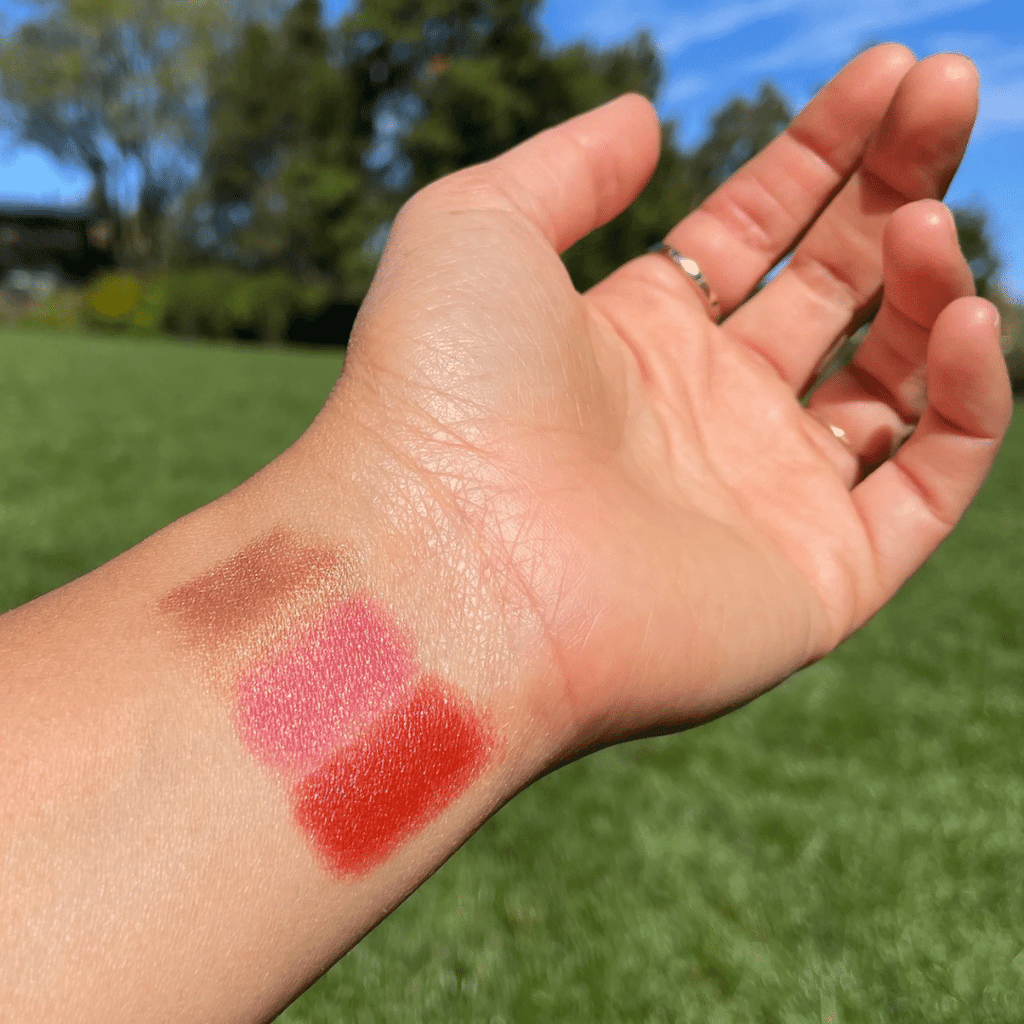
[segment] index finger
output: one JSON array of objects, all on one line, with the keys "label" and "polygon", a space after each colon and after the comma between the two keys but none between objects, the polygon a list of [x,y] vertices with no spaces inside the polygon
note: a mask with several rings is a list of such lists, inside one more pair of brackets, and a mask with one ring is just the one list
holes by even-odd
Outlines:
[{"label": "index finger", "polygon": [[697,209],[670,231],[666,239],[677,249],[696,260],[718,294],[723,313],[728,313],[747,297],[767,272],[789,251],[856,168],[871,137],[884,116],[901,80],[915,63],[914,54],[899,44],[884,44],[861,53],[824,86],[782,134],[722,185]]}]

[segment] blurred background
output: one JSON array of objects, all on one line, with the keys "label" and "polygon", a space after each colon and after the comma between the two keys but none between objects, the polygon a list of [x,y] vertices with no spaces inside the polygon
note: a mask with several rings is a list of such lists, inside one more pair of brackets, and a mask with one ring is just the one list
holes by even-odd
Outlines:
[{"label": "blurred background", "polygon": [[719,6],[667,0],[606,0],[582,7],[567,0],[429,0],[187,0],[9,0],[1,5],[4,41],[0,61],[0,280],[5,320],[273,341],[343,344],[400,202],[424,183],[459,167],[493,156],[537,131],[629,89],[654,99],[664,120],[664,156],[653,181],[635,207],[565,255],[575,281],[583,289],[644,248],[785,126],[794,111],[855,52],[877,41],[899,39],[920,55],[954,48],[974,58],[982,73],[982,105],[976,138],[950,196],[981,293],[1004,307],[1007,351],[1021,346],[1019,301],[1024,288],[1024,8],[1017,0],[917,0],[899,5],[883,0],[731,0]]},{"label": "blurred background", "polygon": [[[652,97],[664,119],[664,157],[648,189],[632,209],[565,255],[581,288],[641,251],[787,124],[791,114],[856,51],[895,38],[921,55],[954,48],[974,58],[983,76],[979,129],[949,196],[979,289],[1003,307],[1004,347],[1019,389],[1024,385],[1024,7],[1019,0],[690,0],[518,3],[507,0],[296,0],[48,0],[1,4],[0,95],[0,609],[11,608],[73,579],[246,479],[291,443],[316,414],[344,362],[343,345],[398,206],[416,187],[630,88]],[[837,651],[747,707],[692,732],[606,749],[540,780],[494,817],[429,881],[281,1016],[281,1024],[639,1022],[654,1024],[1021,1024],[1024,1008],[1024,424],[1019,415],[986,486],[953,536],[883,611]]]}]

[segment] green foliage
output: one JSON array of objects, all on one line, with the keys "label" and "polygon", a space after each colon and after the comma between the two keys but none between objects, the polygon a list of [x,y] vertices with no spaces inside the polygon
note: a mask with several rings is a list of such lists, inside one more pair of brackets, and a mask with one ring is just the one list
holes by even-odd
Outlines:
[{"label": "green foliage", "polygon": [[162,278],[146,278],[124,271],[101,276],[94,280],[85,292],[82,308],[85,324],[97,330],[138,334],[153,334],[159,330],[163,322],[166,294]]},{"label": "green foliage", "polygon": [[255,273],[242,272],[229,267],[215,266],[168,273],[162,279],[163,290],[162,327],[175,333],[216,339],[245,338],[274,342],[285,339],[291,324],[299,318],[314,318],[330,305],[330,296],[324,284],[301,282],[284,271],[272,270]]},{"label": "green foliage", "polygon": [[[341,26],[349,54],[356,54],[355,73],[364,75],[364,95],[371,96],[376,84],[377,135],[372,168],[379,181],[403,197],[445,173],[492,158],[537,132],[630,90],[655,99],[664,73],[651,38],[643,33],[607,50],[580,43],[557,50],[548,47],[536,22],[536,0],[433,0],[411,4],[403,0],[363,0]],[[755,101],[737,100],[720,113],[707,140],[692,154],[678,148],[673,123],[664,125],[662,159],[647,190],[629,210],[572,248],[564,259],[578,288],[590,287],[628,259],[645,251],[745,159],[781,131],[791,116],[782,97],[767,85]]]},{"label": "green foliage", "polygon": [[69,286],[60,286],[38,300],[27,301],[12,296],[6,291],[0,295],[0,323],[7,327],[38,328],[65,331],[78,331],[85,328],[83,293],[80,289]]},{"label": "green foliage", "polygon": [[577,288],[583,290],[598,282],[628,259],[644,252],[661,239],[674,224],[697,206],[737,169],[786,128],[792,115],[785,100],[771,85],[764,85],[755,101],[738,98],[730,102],[715,115],[704,139],[692,152],[682,151],[675,142],[675,125],[670,122],[663,125],[662,156],[654,175],[643,192],[628,210],[575,245],[564,257]]},{"label": "green foliage", "polygon": [[650,182],[632,206],[609,223],[579,241],[564,254],[563,259],[577,288],[583,291],[600,281],[628,260],[647,251],[664,236],[671,227],[697,205],[700,190],[687,157],[674,147],[672,137],[673,125],[663,127],[662,157]]},{"label": "green foliage", "polygon": [[1002,320],[1002,345],[1012,386],[1016,395],[1024,395],[1024,303],[1011,301],[1000,289],[996,288],[991,296],[1000,312]]},{"label": "green foliage", "polygon": [[693,169],[698,180],[701,199],[708,195],[775,138],[788,124],[792,116],[788,103],[772,84],[763,84],[755,101],[738,97],[726,103],[713,117],[704,140],[692,155]]},{"label": "green foliage", "polygon": [[[655,99],[664,74],[655,46],[643,32],[609,49],[581,43],[557,49],[547,43],[538,23],[539,0],[360,0],[335,28],[324,27],[321,0],[33,0],[39,13],[0,49],[0,75],[9,124],[19,135],[93,174],[95,202],[119,207],[118,249],[122,262],[151,269],[171,259],[178,268],[218,265],[257,275],[251,294],[277,295],[275,300],[237,299],[247,286],[230,289],[232,308],[214,312],[215,293],[193,281],[184,291],[210,300],[185,299],[164,323],[254,324],[241,329],[277,337],[288,309],[313,317],[338,304],[357,305],[368,285],[391,218],[412,191],[451,171],[492,158],[535,133],[629,90]],[[672,122],[663,128],[663,157],[648,187],[629,210],[573,247],[564,257],[575,284],[584,290],[648,247],[787,125],[791,111],[776,87],[766,83],[754,98],[734,98],[715,114],[702,142],[689,152],[680,148]],[[958,231],[981,295],[989,295],[1000,268],[983,210],[956,210]],[[132,211],[117,187],[130,169],[142,177],[137,211]],[[321,295],[323,308],[310,314],[309,295]],[[116,326],[92,309],[89,322]],[[274,274],[288,274],[298,283],[285,287]],[[185,203],[177,204],[196,169]]]},{"label": "green foliage", "polygon": [[961,206],[952,209],[960,246],[971,270],[977,294],[995,303],[1000,312],[1003,323],[1002,343],[1011,382],[1015,394],[1024,394],[1024,306],[1010,301],[1000,288],[998,281],[1003,264],[992,236],[988,212],[982,206]]},{"label": "green foliage", "polygon": [[387,214],[368,186],[360,161],[369,140],[367,124],[362,126],[352,76],[329,58],[329,45],[318,0],[298,0],[275,30],[259,23],[247,26],[238,45],[215,72],[210,141],[201,182],[191,197],[190,215],[180,241],[179,262],[212,259],[254,272],[281,271],[293,275],[304,288],[319,287],[327,299],[357,301],[368,286],[375,262],[366,245]]},{"label": "green foliage", "polygon": [[377,87],[376,109],[378,153],[376,171],[381,180],[406,194],[454,170],[488,159],[579,109],[565,102],[566,83],[544,48],[543,36],[536,22],[537,0],[427,0],[410,4],[401,0],[363,0],[340,27],[351,54],[361,54],[358,65]]},{"label": "green foliage", "polygon": [[[451,171],[492,158],[537,132],[629,90],[655,98],[663,74],[651,39],[643,34],[604,50],[584,43],[553,50],[537,23],[538,0],[362,0],[334,30],[325,29],[320,0],[221,4],[208,0],[61,0],[55,5],[39,2],[39,12],[0,53],[4,92],[22,139],[38,142],[93,174],[97,203],[115,203],[118,182],[131,167],[143,178],[137,212],[120,209],[119,246],[122,261],[152,270],[170,260],[179,269],[216,265],[255,276],[251,287],[233,275],[231,288],[218,292],[225,276],[215,272],[208,287],[195,278],[177,288],[163,323],[208,333],[256,333],[274,338],[287,331],[288,313],[310,317],[309,296],[321,295],[322,308],[358,303],[368,286],[389,221],[412,191]],[[633,207],[565,255],[576,285],[584,289],[653,243],[741,160],[774,135],[789,116],[780,97],[767,86],[756,101],[737,100],[720,114],[707,141],[692,154],[677,148],[671,123],[664,130],[664,156],[648,189]],[[111,316],[89,304],[89,323],[123,328],[135,313]],[[179,213],[171,214],[190,167],[200,170]]]},{"label": "green foliage", "polygon": [[213,339],[254,339],[269,342],[283,341],[297,320],[317,318],[329,304],[329,294],[324,284],[304,284],[283,271],[244,272],[224,265],[166,272],[144,277],[121,271],[98,278],[86,290],[82,304],[85,325],[102,332],[152,335],[162,330],[189,336]]},{"label": "green foliage", "polygon": [[991,295],[997,279],[1001,264],[992,241],[987,213],[983,208],[969,206],[953,208],[953,213],[961,248],[971,269],[978,295],[987,298]]},{"label": "green foliage", "polygon": [[[0,76],[6,125],[21,141],[41,146],[61,162],[75,165],[92,176],[94,201],[104,212],[116,214],[119,221],[118,244],[122,260],[152,264],[160,259],[168,212],[188,184],[185,168],[201,154],[204,138],[203,84],[209,60],[228,24],[225,4],[212,0],[32,0],[40,12],[0,47]],[[140,178],[136,205],[124,198],[127,174]]]},{"label": "green foliage", "polygon": [[[300,0],[277,28],[253,24],[216,76],[211,140],[202,187],[193,196],[196,229],[188,231],[206,258],[251,270],[284,267],[301,281],[331,281],[331,301],[358,302],[369,282],[381,231],[411,192],[445,174],[492,158],[537,132],[630,90],[655,98],[663,71],[650,37],[643,34],[607,50],[580,43],[553,51],[537,26],[535,0],[363,0],[332,34],[322,28],[317,0]],[[566,263],[578,287],[587,288],[632,256],[644,251],[728,174],[723,168],[773,137],[789,118],[779,94],[766,87],[755,102],[737,101],[719,118],[719,128],[695,154],[682,153],[674,141],[675,125],[664,126],[664,156],[647,190],[632,208],[566,253]]]},{"label": "green foliage", "polygon": [[[281,1024],[505,1021],[510,1024],[601,1022],[878,1022],[882,1024],[1018,1024],[1022,989],[1024,878],[1019,868],[1024,801],[1019,739],[1024,729],[1024,589],[1018,584],[1024,539],[1024,417],[1019,417],[980,497],[954,535],[887,608],[833,655],[737,713],[690,732],[605,750],[542,779],[500,811],[454,858],[285,1013]],[[319,409],[341,367],[341,354],[191,345],[0,331],[0,495],[5,541],[0,551],[0,607],[14,606],[88,571],[162,526],[234,487],[295,440]]]}]

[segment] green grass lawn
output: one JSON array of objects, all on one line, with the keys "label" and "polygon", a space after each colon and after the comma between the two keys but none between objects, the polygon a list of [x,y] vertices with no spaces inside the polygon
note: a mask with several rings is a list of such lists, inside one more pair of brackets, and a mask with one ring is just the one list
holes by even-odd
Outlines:
[{"label": "green grass lawn", "polygon": [[[744,710],[690,733],[607,750],[542,780],[495,817],[429,882],[280,1018],[280,1022],[546,1022],[825,1022],[1020,1023],[1024,1014],[1024,424],[1018,422],[977,505],[951,541],[868,627],[836,653]],[[316,413],[340,367],[341,355],[5,332],[0,335],[0,529],[0,605],[12,606],[71,579],[243,479],[290,443]]]}]

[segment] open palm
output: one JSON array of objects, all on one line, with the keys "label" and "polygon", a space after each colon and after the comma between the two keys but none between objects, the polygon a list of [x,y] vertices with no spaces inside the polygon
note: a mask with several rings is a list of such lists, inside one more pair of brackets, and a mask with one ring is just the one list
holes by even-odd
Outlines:
[{"label": "open palm", "polygon": [[[967,60],[947,55],[918,63],[899,46],[866,51],[825,87],[783,135],[666,235],[669,243],[697,261],[720,297],[724,322],[712,323],[697,287],[664,255],[642,254],[583,296],[574,291],[557,254],[630,203],[657,161],[658,124],[648,103],[631,95],[541,135],[494,161],[446,178],[423,191],[402,210],[356,330],[341,390],[360,390],[363,423],[423,485],[417,506],[437,502],[507,596],[514,591],[548,651],[568,726],[582,745],[699,721],[745,701],[832,648],[878,610],[952,528],[982,482],[1008,423],[1011,404],[993,307],[977,298],[942,195],[963,153],[976,111],[977,80]],[[883,305],[853,364],[800,403],[822,359],[877,301],[884,282]],[[759,292],[757,283],[791,251],[790,262]],[[911,425],[917,429],[896,455],[886,458]]]}]

